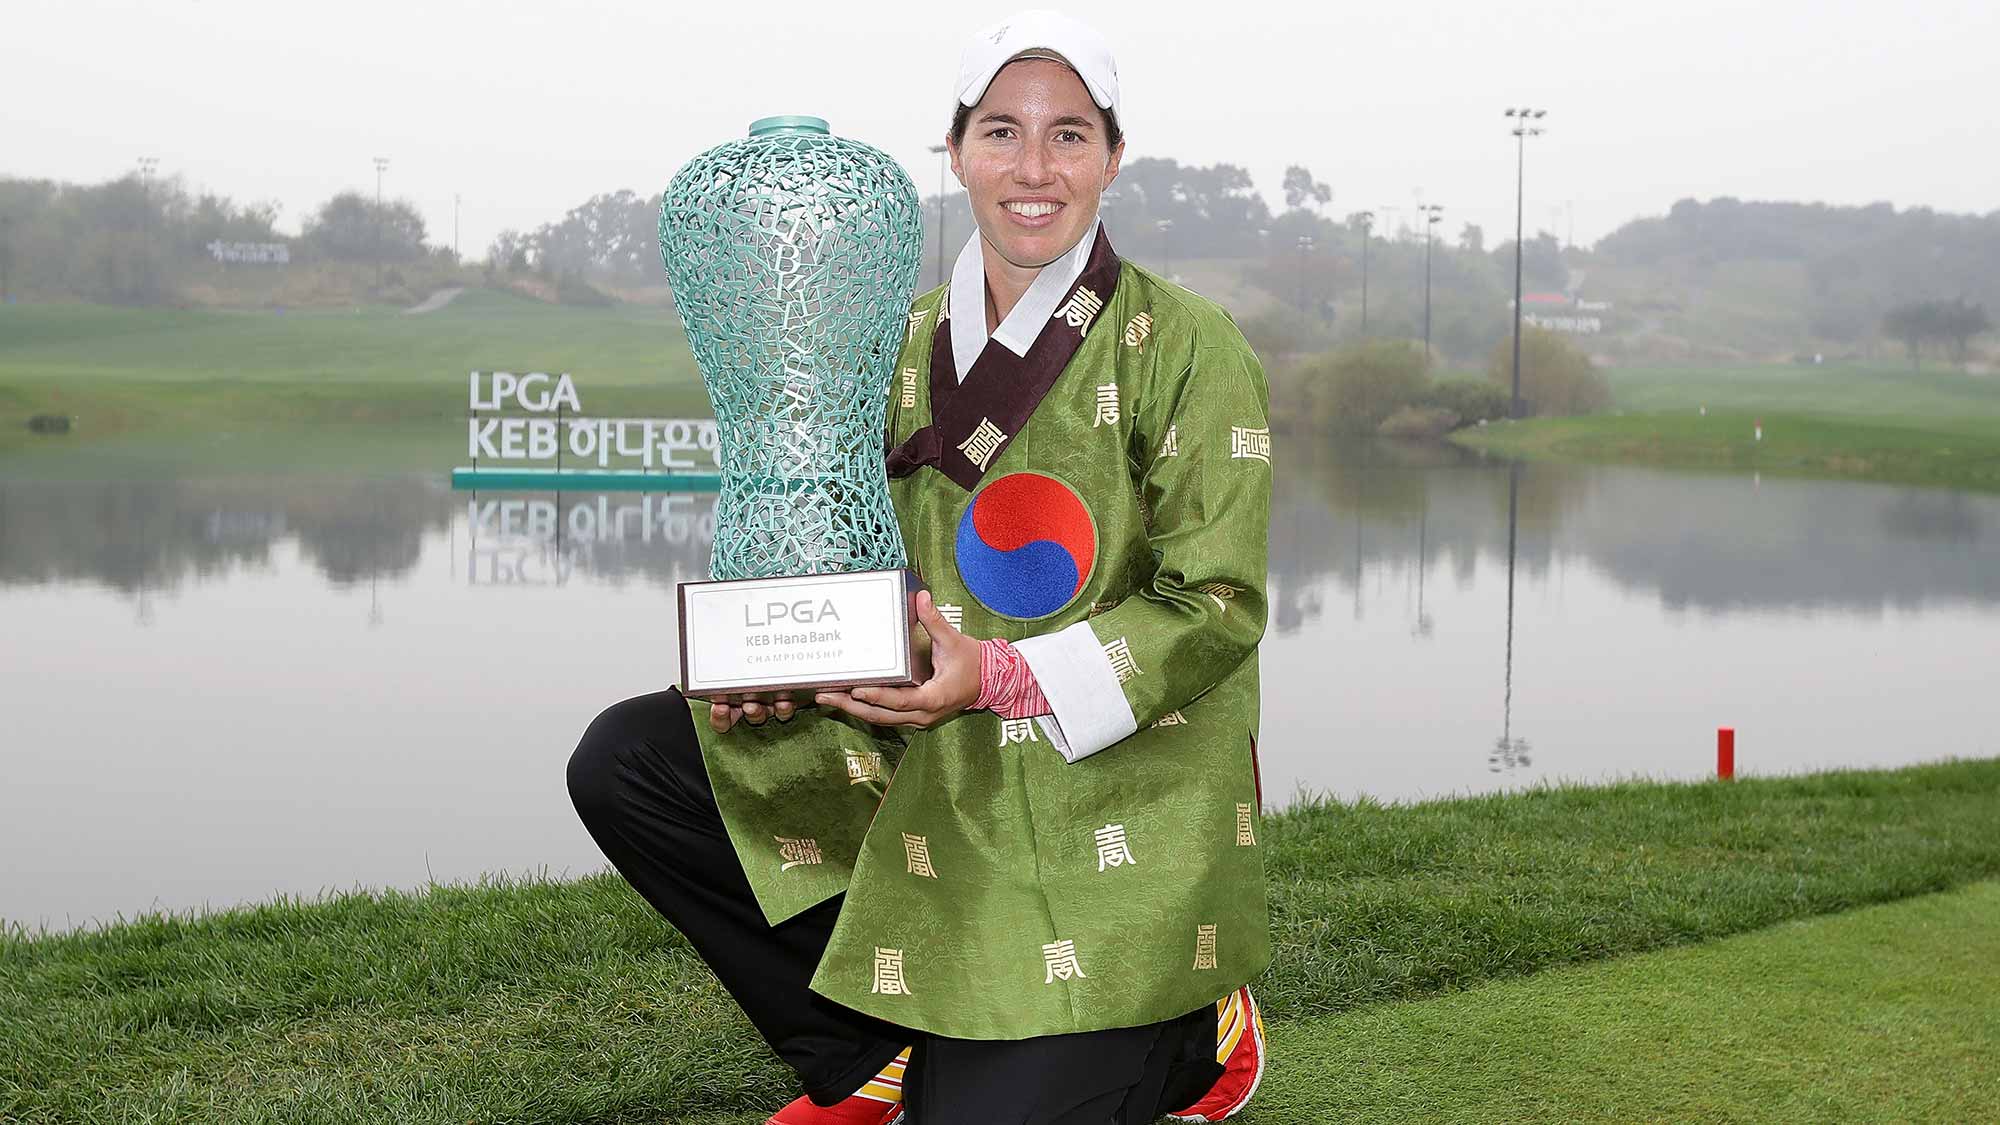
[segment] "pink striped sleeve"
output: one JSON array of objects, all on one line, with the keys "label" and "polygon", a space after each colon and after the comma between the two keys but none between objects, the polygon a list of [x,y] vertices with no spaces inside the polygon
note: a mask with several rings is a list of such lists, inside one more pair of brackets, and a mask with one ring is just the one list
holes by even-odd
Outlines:
[{"label": "pink striped sleeve", "polygon": [[971,708],[989,710],[1007,719],[1018,719],[1052,714],[1052,710],[1038,684],[1028,663],[1007,640],[995,638],[981,641],[980,693]]}]

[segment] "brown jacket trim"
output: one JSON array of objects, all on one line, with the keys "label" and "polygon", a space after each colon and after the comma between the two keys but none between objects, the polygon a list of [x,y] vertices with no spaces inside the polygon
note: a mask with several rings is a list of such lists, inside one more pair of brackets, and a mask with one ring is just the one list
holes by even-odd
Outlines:
[{"label": "brown jacket trim", "polygon": [[[909,476],[923,465],[931,465],[968,492],[976,489],[986,470],[1013,440],[1074,356],[1101,311],[1110,304],[1121,264],[1101,226],[1083,271],[1024,356],[1019,357],[990,338],[961,385],[957,380],[948,319],[940,318],[934,329],[930,376],[931,424],[919,429],[887,455],[887,470],[892,479]],[[983,317],[983,309],[950,311]]]}]

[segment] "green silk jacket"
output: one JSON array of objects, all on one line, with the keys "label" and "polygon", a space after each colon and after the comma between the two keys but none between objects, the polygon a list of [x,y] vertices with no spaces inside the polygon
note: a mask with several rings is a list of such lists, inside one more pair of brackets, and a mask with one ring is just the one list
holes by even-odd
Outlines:
[{"label": "green silk jacket", "polygon": [[[1007,637],[1026,655],[1056,715],[1010,722],[985,711],[963,713],[930,730],[886,731],[822,709],[717,736],[697,715],[707,768],[723,818],[767,919],[775,924],[839,892],[847,898],[811,987],[834,1001],[907,1027],[956,1038],[1012,1039],[1151,1023],[1197,1009],[1256,977],[1270,960],[1255,758],[1271,476],[1268,394],[1262,368],[1227,313],[1208,301],[1115,256],[1101,234],[1087,267],[1022,362],[988,348],[961,386],[950,372],[947,288],[917,298],[890,392],[891,491],[908,553],[943,614],[973,638]],[[1047,391],[1021,399],[1039,361]]]}]

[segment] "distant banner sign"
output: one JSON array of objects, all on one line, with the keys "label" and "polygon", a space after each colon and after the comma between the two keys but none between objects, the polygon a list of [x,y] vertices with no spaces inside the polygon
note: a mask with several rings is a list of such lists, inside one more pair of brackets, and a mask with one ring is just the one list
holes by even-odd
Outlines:
[{"label": "distant banner sign", "polygon": [[277,243],[225,242],[216,239],[205,246],[216,261],[227,263],[275,264],[289,264],[290,257],[288,244]]},{"label": "distant banner sign", "polygon": [[[480,467],[552,462],[568,465],[594,464],[600,468],[633,466],[645,469],[720,469],[719,436],[714,419],[669,419],[571,416],[568,412],[581,410],[580,398],[570,375],[535,372],[518,375],[503,371],[473,372],[469,376],[468,456]],[[518,408],[527,415],[506,415],[497,412]]]},{"label": "distant banner sign", "polygon": [[1522,318],[1525,322],[1542,329],[1579,335],[1594,335],[1603,331],[1603,323],[1601,318],[1593,316],[1554,316],[1531,313],[1524,313]]}]

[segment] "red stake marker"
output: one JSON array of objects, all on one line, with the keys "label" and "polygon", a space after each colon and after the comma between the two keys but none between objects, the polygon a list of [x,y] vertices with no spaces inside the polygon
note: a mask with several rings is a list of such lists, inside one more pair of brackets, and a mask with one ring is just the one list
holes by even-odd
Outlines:
[{"label": "red stake marker", "polygon": [[1717,730],[1717,777],[1722,780],[1730,780],[1734,778],[1735,762],[1735,732],[1733,728],[1724,727]]}]

